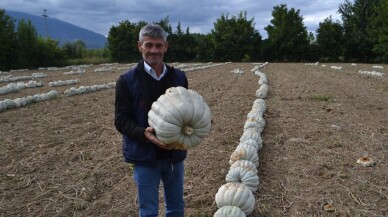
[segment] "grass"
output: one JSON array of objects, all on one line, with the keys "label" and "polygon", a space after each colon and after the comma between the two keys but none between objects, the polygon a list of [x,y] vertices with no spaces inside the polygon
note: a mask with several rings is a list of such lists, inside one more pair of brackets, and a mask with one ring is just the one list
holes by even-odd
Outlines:
[{"label": "grass", "polygon": [[331,96],[329,95],[325,95],[317,94],[315,95],[311,95],[313,96],[307,97],[311,100],[318,101],[323,102],[321,101],[328,102],[333,102],[334,100],[335,99]]}]

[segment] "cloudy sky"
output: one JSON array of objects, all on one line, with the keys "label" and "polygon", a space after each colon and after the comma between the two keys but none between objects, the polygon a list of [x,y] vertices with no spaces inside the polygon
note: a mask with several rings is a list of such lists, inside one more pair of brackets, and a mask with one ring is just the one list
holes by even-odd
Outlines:
[{"label": "cloudy sky", "polygon": [[282,4],[286,4],[288,9],[299,9],[304,21],[307,30],[314,33],[320,22],[331,15],[334,20],[340,20],[339,14],[337,13],[339,5],[345,2],[345,0],[318,0],[314,1],[306,0],[292,0],[283,1],[273,0],[267,1],[261,0],[235,0],[231,1],[221,0],[195,0],[195,1],[183,0],[91,0],[0,0],[0,8],[10,11],[17,11],[39,16],[43,14],[43,9],[47,9],[47,15],[51,18],[56,18],[107,36],[111,26],[118,25],[120,21],[128,20],[135,23],[139,21],[145,21],[150,23],[159,21],[167,16],[174,31],[176,30],[176,26],[180,21],[182,30],[186,30],[188,26],[191,33],[200,33],[204,34],[209,33],[214,26],[214,22],[223,14],[236,15],[242,11],[247,11],[247,19],[254,18],[255,27],[265,39],[268,36],[264,28],[271,23],[273,7]]}]

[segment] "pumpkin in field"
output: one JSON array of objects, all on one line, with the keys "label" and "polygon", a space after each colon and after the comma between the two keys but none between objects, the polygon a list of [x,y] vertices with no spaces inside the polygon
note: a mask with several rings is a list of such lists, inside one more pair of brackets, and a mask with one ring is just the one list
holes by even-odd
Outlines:
[{"label": "pumpkin in field", "polygon": [[255,148],[257,152],[258,151],[261,150],[262,146],[262,140],[260,139],[259,143],[256,141],[252,139],[249,139],[245,140],[239,143],[240,144],[236,147],[246,145],[249,145]]},{"label": "pumpkin in field", "polygon": [[264,118],[258,116],[254,117],[252,116],[248,118],[247,119],[244,125],[244,131],[248,130],[252,130],[257,132],[260,133],[262,132],[264,128],[266,123],[264,119]]},{"label": "pumpkin in field", "polygon": [[237,146],[235,150],[231,155],[230,157],[229,164],[231,165],[235,162],[239,160],[247,160],[251,162],[257,167],[259,166],[259,159],[257,151],[253,146],[249,145],[245,145],[243,146]]},{"label": "pumpkin in field", "polygon": [[257,191],[259,184],[259,178],[257,174],[257,170],[255,166],[250,162],[253,167],[248,167],[244,165],[239,166],[241,165],[238,164],[242,161],[236,161],[230,168],[230,169],[225,179],[227,183],[241,183],[245,185],[253,192]]},{"label": "pumpkin in field", "polygon": [[207,136],[211,128],[211,114],[209,106],[204,101],[203,97],[195,91],[181,87],[171,87],[166,90],[165,94],[161,95],[152,105],[151,109],[148,114],[148,124],[155,129],[156,137],[170,148],[186,150],[194,147],[201,143],[204,137]]},{"label": "pumpkin in field", "polygon": [[217,210],[213,217],[246,217],[245,213],[238,207],[236,206],[224,206]]},{"label": "pumpkin in field", "polygon": [[262,99],[256,99],[253,104],[252,106],[252,110],[257,110],[258,113],[262,115],[261,116],[265,113],[266,109],[266,104],[264,100]]},{"label": "pumpkin in field", "polygon": [[230,167],[230,169],[232,169],[236,167],[241,167],[251,171],[256,174],[258,173],[258,171],[256,167],[252,162],[245,160],[237,160],[239,161],[235,161]]},{"label": "pumpkin in field", "polygon": [[216,192],[215,200],[218,208],[225,206],[235,206],[239,207],[247,216],[253,212],[255,205],[255,199],[253,194],[251,190],[243,184],[239,183],[226,183],[220,187],[217,193]]},{"label": "pumpkin in field", "polygon": [[268,85],[266,84],[262,84],[256,92],[256,97],[260,99],[263,99],[267,97],[268,93]]},{"label": "pumpkin in field", "polygon": [[240,138],[240,142],[244,142],[243,141],[251,139],[257,142],[258,143],[262,143],[262,140],[259,132],[252,130],[244,130],[244,131],[241,137]]}]

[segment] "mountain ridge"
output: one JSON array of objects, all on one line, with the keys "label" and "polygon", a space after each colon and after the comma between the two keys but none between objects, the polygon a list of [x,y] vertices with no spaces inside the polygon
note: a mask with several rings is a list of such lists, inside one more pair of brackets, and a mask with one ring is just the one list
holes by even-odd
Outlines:
[{"label": "mountain ridge", "polygon": [[[64,21],[54,18],[48,17],[46,18],[47,26],[47,34],[51,39],[59,41],[60,46],[67,42],[73,42],[77,40],[82,40],[85,44],[87,49],[98,49],[106,47],[107,38],[103,35]],[[14,11],[7,11],[5,13],[17,21],[17,22],[22,19],[31,21],[32,25],[36,28],[37,34],[43,37],[46,37],[46,31],[44,18],[42,16],[38,16],[22,12]]]}]

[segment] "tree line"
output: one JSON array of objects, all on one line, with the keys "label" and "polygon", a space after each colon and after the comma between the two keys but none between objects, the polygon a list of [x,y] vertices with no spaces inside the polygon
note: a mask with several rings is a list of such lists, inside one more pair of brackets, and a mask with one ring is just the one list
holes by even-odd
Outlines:
[{"label": "tree line", "polygon": [[[209,34],[190,33],[189,28],[182,32],[180,22],[173,32],[168,17],[156,23],[162,26],[169,34],[169,50],[166,56],[166,61],[258,61],[295,62],[361,62],[370,63],[374,62],[383,63],[388,63],[388,0],[355,0],[353,4],[351,0],[347,0],[339,5],[338,12],[341,16],[342,22],[333,20],[331,16],[320,22],[315,34],[308,32],[299,10],[293,8],[288,9],[286,3],[273,7],[272,18],[269,25],[264,28],[268,34],[268,38],[264,39],[254,27],[254,18],[248,19],[245,11],[235,15],[224,14],[214,22],[214,27]],[[121,22],[116,26],[112,26],[109,33],[107,46],[113,61],[122,62],[135,61],[140,58],[137,48],[138,32],[147,22],[141,21],[134,24],[126,20]]]},{"label": "tree line", "polygon": [[[210,33],[205,34],[191,33],[189,28],[183,31],[179,22],[174,31],[170,24],[168,16],[156,23],[162,26],[168,33],[169,50],[165,57],[167,62],[222,61],[260,61],[283,62],[369,62],[388,63],[388,0],[383,0],[345,0],[337,9],[341,17],[341,21],[328,17],[320,23],[315,33],[308,32],[299,10],[294,8],[288,9],[286,4],[277,5],[273,8],[271,22],[264,29],[267,33],[268,37],[264,39],[254,27],[254,18],[248,19],[245,10],[235,15],[224,14],[214,22],[214,26]],[[68,42],[61,46],[54,40],[38,36],[30,21],[20,20],[15,29],[15,23],[10,17],[6,15],[4,10],[0,10],[0,71],[15,68],[26,68],[61,65],[87,62],[96,59],[101,61],[122,62],[136,62],[141,58],[137,46],[139,29],[147,23],[143,20],[135,23],[125,20],[110,28],[106,48],[98,50],[87,50],[83,41]]]},{"label": "tree line", "polygon": [[33,25],[30,20],[21,19],[16,23],[11,17],[6,14],[4,9],[0,9],[0,71],[15,69],[22,69],[43,67],[56,66],[61,66],[86,63],[87,62],[91,63],[95,61],[102,62],[110,61],[107,49],[95,50],[87,50],[84,41],[78,40],[71,42],[67,42],[60,46],[58,41],[38,35],[36,29]]}]

